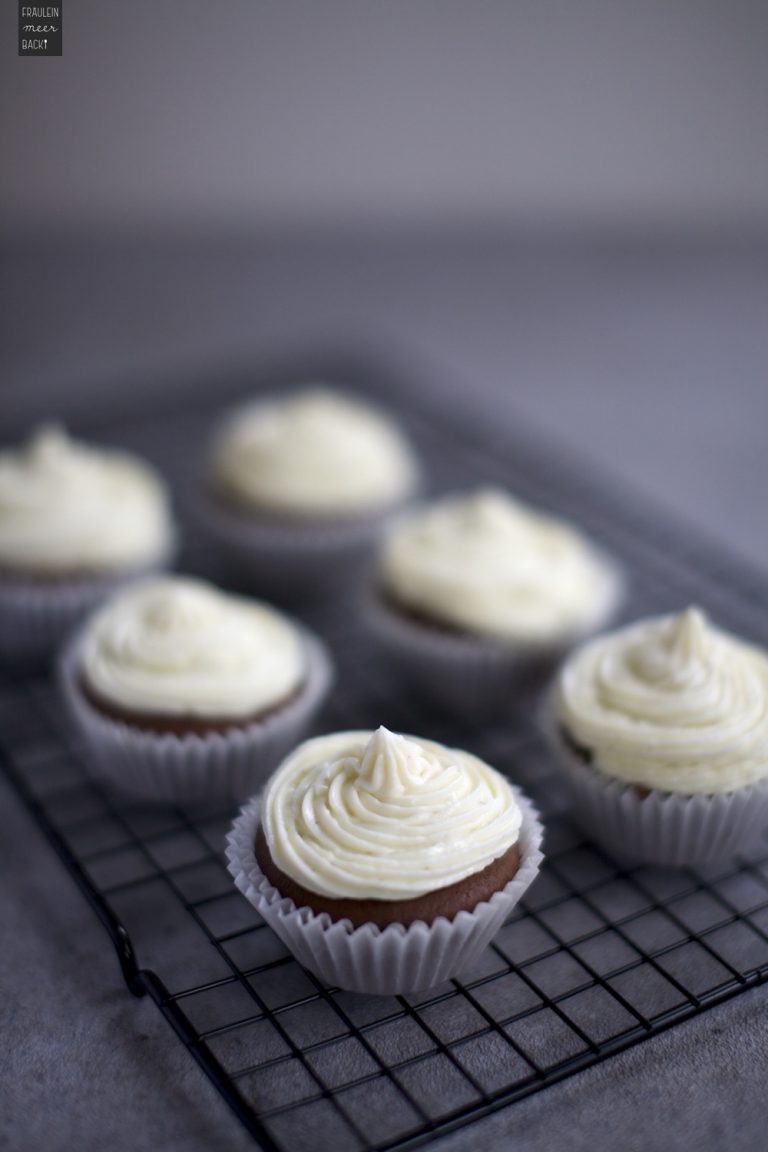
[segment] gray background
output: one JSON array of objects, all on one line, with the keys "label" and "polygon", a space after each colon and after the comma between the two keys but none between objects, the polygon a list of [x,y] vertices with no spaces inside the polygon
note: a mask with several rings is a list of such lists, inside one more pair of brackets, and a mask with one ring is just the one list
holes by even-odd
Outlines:
[{"label": "gray background", "polygon": [[[159,388],[182,401],[189,387],[219,388],[229,371],[299,344],[343,344],[395,355],[442,404],[489,407],[510,427],[522,418],[768,569],[766,419],[768,415],[768,7],[760,3],[522,3],[331,0],[297,3],[68,0],[61,60],[15,58],[16,12],[10,3],[0,13],[0,264],[0,436],[10,439],[39,417],[74,414]],[[11,796],[0,796],[2,1050],[0,1144],[11,1148],[238,1149],[248,1144],[151,1006],[128,998],[99,926]],[[754,1149],[765,1146],[766,991],[760,989],[508,1111],[445,1146],[543,1149]]]},{"label": "gray background", "polygon": [[454,223],[458,220],[699,223],[765,221],[768,160],[765,137],[768,96],[768,7],[757,0],[325,0],[70,0],[64,4],[64,55],[59,59],[16,59],[16,4],[5,3],[0,14],[0,154],[5,158],[0,213],[15,226],[144,223],[257,226],[265,221]]},{"label": "gray background", "polygon": [[282,230],[193,236],[71,237],[36,245],[20,240],[6,249],[4,265],[12,290],[0,314],[7,365],[0,404],[9,433],[45,415],[67,415],[79,397],[104,408],[149,389],[182,396],[189,387],[221,388],[231,368],[246,372],[265,355],[307,345],[340,345],[397,358],[443,404],[489,407],[511,426],[524,420],[730,544],[750,558],[768,566],[766,425],[768,416],[768,234],[545,229],[473,228],[349,231]]}]

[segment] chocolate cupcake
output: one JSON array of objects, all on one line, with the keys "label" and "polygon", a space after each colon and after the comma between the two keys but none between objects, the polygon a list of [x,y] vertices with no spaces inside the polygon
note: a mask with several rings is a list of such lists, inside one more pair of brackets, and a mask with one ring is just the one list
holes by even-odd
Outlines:
[{"label": "chocolate cupcake", "polygon": [[331,678],[330,662],[319,640],[267,604],[226,594],[203,582],[182,577],[169,577],[135,585],[114,597],[90,619],[65,650],[60,667],[62,688],[73,720],[90,747],[95,768],[120,790],[149,800],[200,802],[215,799],[243,799],[261,782],[284,753],[302,737],[328,691]]},{"label": "chocolate cupcake", "polygon": [[586,643],[566,661],[556,680],[548,707],[547,728],[573,796],[575,813],[591,836],[618,857],[634,862],[682,866],[721,860],[735,853],[748,852],[757,836],[768,826],[768,654],[713,626],[701,610],[690,608],[681,614],[644,620]]},{"label": "chocolate cupcake", "polygon": [[300,746],[282,763],[259,797],[241,812],[228,838],[229,867],[239,888],[302,963],[325,980],[348,990],[392,994],[438,985],[471,964],[503,924],[539,869],[542,830],[533,806],[504,777],[475,756],[419,738],[395,735],[382,728],[374,732],[346,732],[315,738]]},{"label": "chocolate cupcake", "polygon": [[484,489],[464,495],[446,497],[401,516],[388,530],[380,547],[366,613],[376,638],[398,671],[420,694],[448,708],[474,714],[503,710],[511,692],[524,680],[543,676],[570,646],[606,622],[619,603],[622,585],[616,568],[570,525],[524,506],[503,490]]},{"label": "chocolate cupcake", "polygon": [[412,450],[396,426],[380,412],[363,401],[318,386],[289,395],[254,401],[227,417],[215,436],[209,470],[208,493],[203,509],[204,524],[237,577],[259,591],[279,599],[323,595],[347,586],[390,515],[410,498],[418,483],[418,468]]},{"label": "chocolate cupcake", "polygon": [[118,585],[138,575],[164,566],[171,558],[175,540],[167,491],[161,479],[148,464],[124,452],[98,448],[70,439],[62,429],[48,426],[37,431],[26,445],[0,450],[0,658],[8,660],[40,660],[50,655],[73,626]]}]

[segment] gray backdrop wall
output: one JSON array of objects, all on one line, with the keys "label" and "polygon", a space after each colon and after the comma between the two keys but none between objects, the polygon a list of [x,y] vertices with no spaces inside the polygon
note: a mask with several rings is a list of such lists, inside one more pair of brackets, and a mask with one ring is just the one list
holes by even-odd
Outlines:
[{"label": "gray backdrop wall", "polygon": [[15,229],[37,224],[237,223],[283,219],[452,221],[457,218],[754,222],[768,218],[768,4],[754,0],[324,0],[64,0],[64,55],[59,59],[16,58],[16,5],[7,1],[0,12],[0,220]]}]

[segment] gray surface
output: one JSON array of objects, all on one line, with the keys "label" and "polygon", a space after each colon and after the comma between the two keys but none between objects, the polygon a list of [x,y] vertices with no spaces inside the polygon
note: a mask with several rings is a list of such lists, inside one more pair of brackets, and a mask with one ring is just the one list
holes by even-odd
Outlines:
[{"label": "gray surface", "polygon": [[[132,999],[122,986],[117,965],[101,927],[5,784],[1,786],[0,870],[15,880],[2,901],[3,946],[0,961],[3,1102],[0,1114],[0,1146],[24,1152],[106,1147],[135,1152],[197,1152],[218,1147],[243,1152],[254,1145],[187,1055],[151,1003]],[[765,1020],[768,990],[759,988],[636,1048],[439,1142],[445,1152],[481,1147],[490,1151],[512,1146],[524,1152],[610,1152],[617,1148],[655,1152],[692,1148],[739,1152],[763,1148],[768,1108],[763,1087],[768,1069]],[[317,1152],[309,1132],[306,1147]]]},{"label": "gray surface", "polygon": [[[300,338],[376,340],[429,359],[431,386],[450,390],[452,403],[494,403],[509,421],[518,410],[762,561],[768,561],[763,496],[768,478],[765,450],[768,276],[765,243],[614,243],[507,241],[469,237],[448,242],[213,242],[196,246],[112,244],[101,252],[71,243],[36,253],[16,248],[5,255],[13,292],[1,311],[7,350],[2,397],[5,430],[51,410],[65,411],[78,396],[109,405],[115,394],[111,381],[153,381],[160,372],[178,390],[208,367],[213,389],[222,359],[234,362]],[[100,926],[6,790],[0,798],[0,866],[5,876],[0,974],[5,1098],[0,1136],[9,1148],[48,1148],[187,1149],[248,1147],[240,1130],[151,1006],[128,997]],[[767,991],[761,988],[443,1142],[446,1148],[515,1146],[524,1149],[744,1149],[764,1147]]]},{"label": "gray surface", "polygon": [[0,1079],[3,1083],[0,1146],[19,1150],[92,1148],[181,1150],[225,1146],[234,1152],[254,1147],[148,999],[136,1000],[125,989],[109,939],[38,831],[3,781],[0,785],[2,832],[0,839],[0,871],[13,882],[3,892],[0,961],[0,1027],[3,1038]]}]

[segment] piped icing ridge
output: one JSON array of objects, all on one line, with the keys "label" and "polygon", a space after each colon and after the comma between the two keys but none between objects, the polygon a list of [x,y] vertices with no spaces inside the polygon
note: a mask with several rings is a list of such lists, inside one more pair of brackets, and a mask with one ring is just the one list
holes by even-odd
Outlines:
[{"label": "piped icing ridge", "polygon": [[54,425],[40,428],[24,446],[0,451],[0,566],[21,572],[61,574],[101,571],[147,566],[165,560],[172,546],[173,534],[166,486],[150,466],[126,452],[97,448],[69,438],[64,430]]},{"label": "piped icing ridge", "polygon": [[304,678],[304,657],[298,632],[286,618],[265,604],[224,593],[201,581],[178,576],[139,583],[112,598],[90,621],[83,635],[81,655],[82,672],[88,686],[98,697],[130,712],[176,717],[245,718],[270,709],[290,697]]},{"label": "piped icing ridge", "polygon": [[214,444],[211,466],[213,484],[224,495],[246,505],[269,512],[300,517],[334,517],[384,509],[405,499],[416,486],[418,471],[411,449],[395,425],[370,405],[317,385],[287,397],[256,401],[233,413],[220,429]]},{"label": "piped icing ridge", "polygon": [[389,530],[379,553],[379,575],[384,590],[403,606],[472,633],[535,644],[544,644],[583,634],[607,618],[619,597],[618,577],[576,530],[560,520],[539,514],[500,489],[488,488],[442,499],[404,515]]},{"label": "piped icing ridge", "polygon": [[477,757],[417,737],[397,735],[382,727],[377,730],[344,732],[307,741],[285,760],[266,787],[261,808],[263,827],[272,859],[283,872],[307,890],[332,898],[397,900],[420,896],[457,882],[485,868],[518,841],[522,814],[506,779]]},{"label": "piped icing ridge", "polygon": [[645,787],[688,794],[728,792],[768,777],[768,654],[713,626],[701,610],[691,608],[680,614],[646,620],[588,642],[568,659],[559,676],[554,694],[557,719],[577,745],[589,751],[595,766],[611,776]]}]

